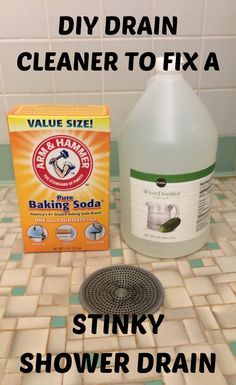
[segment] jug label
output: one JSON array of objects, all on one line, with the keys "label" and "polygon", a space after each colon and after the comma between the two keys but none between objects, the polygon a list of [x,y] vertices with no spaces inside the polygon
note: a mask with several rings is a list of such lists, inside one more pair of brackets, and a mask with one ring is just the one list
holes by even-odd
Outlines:
[{"label": "jug label", "polygon": [[210,196],[213,180],[214,169],[215,163],[209,167],[205,169],[191,173],[174,175],[162,175],[145,173],[131,169],[130,176],[131,202],[131,230],[133,235],[143,239],[161,242],[171,242],[186,241],[195,238],[201,234],[209,224],[210,214]]}]

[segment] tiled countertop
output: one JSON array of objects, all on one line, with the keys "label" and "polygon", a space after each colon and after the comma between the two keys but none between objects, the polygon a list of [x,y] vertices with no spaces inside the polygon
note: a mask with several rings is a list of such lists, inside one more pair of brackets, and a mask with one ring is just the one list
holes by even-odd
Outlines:
[{"label": "tiled countertop", "polygon": [[[236,178],[216,179],[213,195],[213,207],[211,215],[211,238],[205,247],[190,256],[177,259],[152,259],[139,254],[130,249],[121,239],[119,231],[119,183],[111,183],[111,250],[103,252],[84,252],[41,254],[23,254],[15,186],[0,186],[0,193],[0,349],[0,369],[1,385],[59,385],[116,384],[175,385],[206,385],[211,380],[216,385],[236,385]],[[145,335],[115,335],[105,336],[100,332],[95,336],[89,333],[82,335],[72,334],[72,316],[83,311],[78,295],[79,288],[84,278],[92,272],[102,267],[116,264],[134,264],[151,271],[159,278],[165,289],[165,302],[160,311],[166,315],[159,334],[154,336],[151,331]],[[129,353],[131,365],[129,374],[101,374],[98,367],[96,374],[78,374],[73,367],[67,374],[41,373],[22,374],[19,370],[20,356],[26,351],[57,354],[63,352],[113,352],[124,351]],[[217,356],[217,370],[215,374],[157,374],[153,371],[146,374],[138,374],[132,366],[132,358],[141,350],[154,354],[160,351],[170,353],[173,357],[180,351],[187,355],[191,352],[215,352]]]}]

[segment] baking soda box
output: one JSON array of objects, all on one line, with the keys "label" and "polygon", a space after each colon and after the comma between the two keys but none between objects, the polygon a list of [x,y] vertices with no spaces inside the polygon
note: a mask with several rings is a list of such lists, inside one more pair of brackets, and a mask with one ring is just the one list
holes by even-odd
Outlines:
[{"label": "baking soda box", "polygon": [[21,105],[14,108],[8,115],[10,138],[18,196],[25,252],[73,251],[86,250],[106,250],[109,246],[109,163],[110,141],[110,119],[107,106],[41,105]]}]

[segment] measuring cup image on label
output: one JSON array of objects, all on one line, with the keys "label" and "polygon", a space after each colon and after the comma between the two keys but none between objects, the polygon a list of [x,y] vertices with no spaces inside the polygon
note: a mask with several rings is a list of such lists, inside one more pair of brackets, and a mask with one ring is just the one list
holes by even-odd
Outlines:
[{"label": "measuring cup image on label", "polygon": [[[147,227],[149,229],[161,232],[169,232],[174,230],[180,223],[179,214],[179,210],[177,205],[171,204],[165,205],[167,204],[162,204],[154,202],[146,202],[147,207],[148,205]],[[165,227],[165,225],[169,225]]]}]

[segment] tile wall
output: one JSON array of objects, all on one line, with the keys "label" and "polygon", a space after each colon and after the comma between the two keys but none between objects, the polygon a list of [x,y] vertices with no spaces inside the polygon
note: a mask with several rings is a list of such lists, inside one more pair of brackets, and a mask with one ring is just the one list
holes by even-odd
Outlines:
[{"label": "tile wall", "polygon": [[[122,124],[128,113],[143,91],[150,74],[137,69],[130,74],[122,63],[121,54],[126,51],[135,50],[142,52],[151,51],[160,54],[165,50],[200,52],[200,66],[209,51],[216,51],[219,61],[221,72],[188,72],[186,76],[191,85],[197,91],[214,118],[220,134],[236,134],[236,107],[236,0],[144,0],[66,0],[20,0],[1,0],[0,9],[0,143],[8,143],[9,139],[5,114],[15,103],[100,103],[105,102],[110,105],[112,116],[112,138],[117,138]],[[70,51],[116,51],[120,56],[118,72],[20,72],[16,65],[16,58],[21,51],[40,52],[40,56],[47,51]],[[174,37],[134,37],[118,35],[109,38],[104,35],[102,20],[108,15],[115,15],[121,17],[125,15],[134,15],[138,21],[145,14],[152,19],[154,15],[159,16],[178,16],[178,34]],[[93,36],[88,36],[83,28],[81,37],[73,33],[69,36],[63,37],[58,34],[58,21],[60,15],[80,16],[99,16],[100,22],[96,27]]]}]

